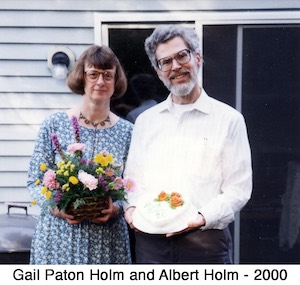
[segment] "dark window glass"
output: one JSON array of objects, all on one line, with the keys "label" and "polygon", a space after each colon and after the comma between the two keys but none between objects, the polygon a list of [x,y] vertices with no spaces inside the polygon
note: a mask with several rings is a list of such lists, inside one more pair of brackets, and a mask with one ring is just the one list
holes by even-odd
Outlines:
[{"label": "dark window glass", "polygon": [[204,34],[203,45],[203,85],[206,91],[209,95],[226,103],[234,107],[235,107],[236,79],[236,38],[237,30],[236,26],[204,26],[203,36]]},{"label": "dark window glass", "polygon": [[[157,77],[156,73],[152,67],[144,48],[144,40],[152,33],[153,29],[109,29],[109,44],[120,60],[126,72],[127,77],[129,82],[133,75],[143,73],[147,73],[154,76],[157,91],[153,95],[153,99],[160,102],[167,97],[168,91]],[[126,94],[122,98],[112,102],[112,109],[118,114],[123,117],[133,108],[138,106],[139,100],[132,94],[134,94],[129,84]]]},{"label": "dark window glass", "polygon": [[300,217],[300,82],[300,29],[291,27],[265,28],[245,28],[243,34],[243,88],[242,109],[247,122],[253,157],[254,183],[253,195],[249,203],[241,214],[241,262],[250,263],[285,263],[289,262],[300,263],[300,241],[299,237]]}]

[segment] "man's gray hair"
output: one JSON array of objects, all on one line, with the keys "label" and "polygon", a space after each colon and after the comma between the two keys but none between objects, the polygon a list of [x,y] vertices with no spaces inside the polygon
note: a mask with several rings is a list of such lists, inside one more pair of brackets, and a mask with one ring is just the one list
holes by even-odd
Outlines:
[{"label": "man's gray hair", "polygon": [[157,48],[159,44],[164,43],[176,37],[181,37],[184,41],[189,49],[194,53],[200,53],[200,41],[198,36],[196,32],[193,28],[189,28],[178,25],[159,25],[153,32],[145,41],[145,50],[153,67],[156,69],[157,67],[157,60],[155,54]]}]

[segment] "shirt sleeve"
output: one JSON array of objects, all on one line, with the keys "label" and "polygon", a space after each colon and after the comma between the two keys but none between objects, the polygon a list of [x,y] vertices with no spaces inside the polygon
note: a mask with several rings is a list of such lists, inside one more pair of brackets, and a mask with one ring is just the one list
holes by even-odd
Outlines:
[{"label": "shirt sleeve", "polygon": [[206,221],[206,225],[202,229],[223,229],[234,220],[234,214],[242,209],[251,197],[252,187],[252,176],[251,153],[245,122],[243,117],[240,113],[239,116],[235,116],[229,128],[227,137],[222,154],[222,172],[223,180],[221,186],[220,193],[206,205],[202,207],[199,211],[204,217]]},{"label": "shirt sleeve", "polygon": [[129,178],[133,180],[135,184],[135,190],[128,193],[127,202],[122,203],[125,211],[128,208],[136,205],[138,199],[145,191],[144,182],[143,184],[144,178],[143,180],[144,170],[143,172],[144,167],[143,162],[145,161],[144,156],[145,152],[144,135],[143,137],[144,131],[143,124],[138,118],[134,126],[132,134],[131,142],[127,159],[124,172],[124,177]]}]

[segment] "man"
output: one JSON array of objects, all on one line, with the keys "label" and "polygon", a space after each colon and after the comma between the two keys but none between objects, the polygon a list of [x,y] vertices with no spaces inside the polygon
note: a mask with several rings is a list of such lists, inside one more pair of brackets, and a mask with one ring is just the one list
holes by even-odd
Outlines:
[{"label": "man", "polygon": [[198,211],[198,218],[191,217],[188,227],[179,232],[162,234],[151,234],[135,229],[136,247],[136,263],[215,263],[228,264],[232,263],[232,243],[228,226],[234,219],[234,215],[237,211],[241,210],[250,198],[252,189],[252,180],[251,157],[246,128],[243,116],[233,108],[208,96],[198,81],[198,74],[201,64],[201,59],[198,36],[193,29],[173,25],[171,26],[158,26],[145,42],[145,48],[152,65],[155,69],[159,78],[171,92],[166,100],[142,113],[138,118],[135,124],[125,174],[136,180],[136,192],[130,193],[126,207],[125,218],[131,228],[134,228],[133,213],[138,206],[137,201],[140,196],[158,189],[171,192],[178,192],[188,196]]}]

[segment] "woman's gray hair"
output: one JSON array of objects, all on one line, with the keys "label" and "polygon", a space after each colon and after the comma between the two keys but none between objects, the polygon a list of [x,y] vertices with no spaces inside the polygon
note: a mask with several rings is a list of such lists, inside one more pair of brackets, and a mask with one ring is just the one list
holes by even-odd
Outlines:
[{"label": "woman's gray hair", "polygon": [[153,67],[157,70],[157,61],[155,53],[157,48],[159,44],[164,43],[176,37],[181,37],[184,41],[189,49],[194,53],[200,53],[200,41],[198,36],[196,32],[193,28],[189,28],[178,25],[159,25],[153,32],[145,41],[145,50]]}]

